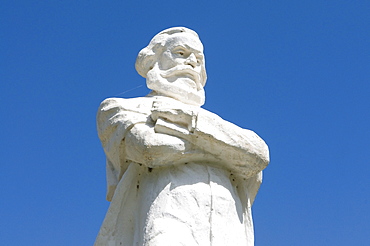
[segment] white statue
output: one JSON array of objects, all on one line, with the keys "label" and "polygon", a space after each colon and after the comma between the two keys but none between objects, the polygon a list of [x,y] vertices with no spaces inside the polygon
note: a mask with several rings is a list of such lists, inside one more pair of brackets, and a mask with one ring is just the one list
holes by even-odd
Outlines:
[{"label": "white statue", "polygon": [[239,127],[200,107],[204,104],[205,96],[203,88],[207,79],[202,44],[196,32],[183,27],[175,27],[162,31],[153,38],[148,46],[139,53],[136,63],[136,68],[139,74],[146,78],[147,86],[153,91],[145,97],[127,99],[117,98],[109,98],[102,102],[97,115],[98,132],[107,158],[107,181],[108,185],[107,198],[111,203],[94,246],[175,246],[179,245],[222,246],[237,246],[254,245],[254,240],[251,207],[262,180],[262,170],[268,165],[269,157],[268,148],[264,141],[253,132]]}]

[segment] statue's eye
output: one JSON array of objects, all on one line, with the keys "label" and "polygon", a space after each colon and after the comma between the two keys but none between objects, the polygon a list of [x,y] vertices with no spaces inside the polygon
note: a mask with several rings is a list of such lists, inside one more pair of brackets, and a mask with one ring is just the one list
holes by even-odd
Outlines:
[{"label": "statue's eye", "polygon": [[182,57],[186,55],[186,51],[181,47],[179,47],[175,48],[172,52],[172,53]]}]

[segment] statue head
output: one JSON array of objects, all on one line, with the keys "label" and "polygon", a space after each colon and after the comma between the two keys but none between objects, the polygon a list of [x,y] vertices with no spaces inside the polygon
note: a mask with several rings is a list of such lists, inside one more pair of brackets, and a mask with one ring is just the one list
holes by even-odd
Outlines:
[{"label": "statue head", "polygon": [[140,51],[135,64],[136,69],[140,75],[146,78],[148,88],[160,94],[174,98],[185,103],[200,106],[204,104],[205,98],[204,87],[207,77],[205,67],[205,61],[203,51],[203,46],[196,32],[184,27],[173,27],[165,30],[156,35],[150,42],[149,45]]}]

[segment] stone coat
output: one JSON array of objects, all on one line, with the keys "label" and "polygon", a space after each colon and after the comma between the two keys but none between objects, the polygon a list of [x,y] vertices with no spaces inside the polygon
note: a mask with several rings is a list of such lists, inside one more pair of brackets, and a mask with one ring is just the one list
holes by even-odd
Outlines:
[{"label": "stone coat", "polygon": [[192,108],[189,120],[190,127],[186,128],[179,124],[174,124],[159,116],[157,120],[153,120],[153,107],[158,101],[166,105],[177,105],[174,99],[157,96],[149,96],[131,99],[109,98],[102,102],[97,115],[98,132],[107,158],[107,199],[112,202],[95,243],[96,246],[109,245],[139,246],[212,245],[229,246],[254,245],[254,238],[251,207],[262,180],[262,170],[267,166],[269,159],[267,144],[253,132],[239,127],[202,108]]}]

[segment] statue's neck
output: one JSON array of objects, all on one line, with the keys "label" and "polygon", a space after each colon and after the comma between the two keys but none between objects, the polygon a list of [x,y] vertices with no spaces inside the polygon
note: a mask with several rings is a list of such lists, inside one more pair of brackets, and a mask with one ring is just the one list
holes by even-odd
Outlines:
[{"label": "statue's neck", "polygon": [[167,95],[167,94],[155,91],[151,91],[150,93],[145,96],[148,97],[161,97],[166,98],[170,100],[175,100],[180,102],[186,104],[193,106],[196,106],[193,104],[191,104],[187,101],[182,101],[181,98],[175,98],[170,95]]}]

